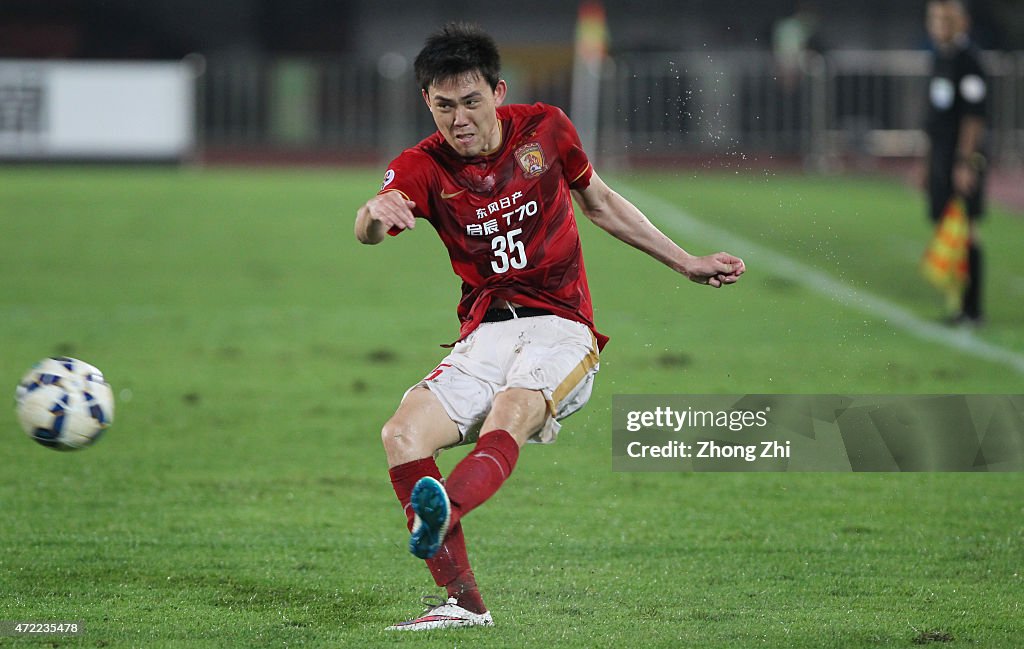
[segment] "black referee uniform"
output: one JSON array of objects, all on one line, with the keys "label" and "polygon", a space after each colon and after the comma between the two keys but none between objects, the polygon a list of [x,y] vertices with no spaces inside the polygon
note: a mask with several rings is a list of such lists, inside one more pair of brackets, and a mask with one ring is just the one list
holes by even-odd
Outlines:
[{"label": "black referee uniform", "polygon": [[[925,129],[930,141],[928,185],[930,218],[937,223],[950,199],[954,196],[953,174],[956,163],[969,164],[977,173],[977,183],[971,195],[963,196],[968,217],[973,222],[983,216],[985,170],[987,157],[983,149],[965,154],[957,150],[964,117],[974,116],[984,120],[987,109],[988,82],[977,51],[966,38],[962,38],[947,51],[937,50],[934,57],[932,74],[928,86],[928,112]],[[961,317],[976,321],[981,318],[981,289],[982,255],[978,243],[971,240],[968,251],[969,276],[965,291]]]}]

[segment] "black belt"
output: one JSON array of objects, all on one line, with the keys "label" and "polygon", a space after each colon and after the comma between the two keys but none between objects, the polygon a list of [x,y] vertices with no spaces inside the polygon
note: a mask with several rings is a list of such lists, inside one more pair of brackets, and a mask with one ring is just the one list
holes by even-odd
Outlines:
[{"label": "black belt", "polygon": [[482,322],[497,322],[510,320],[514,318],[519,318],[551,315],[555,314],[545,309],[529,307],[517,307],[514,312],[509,308],[505,308],[491,309],[485,312]]}]

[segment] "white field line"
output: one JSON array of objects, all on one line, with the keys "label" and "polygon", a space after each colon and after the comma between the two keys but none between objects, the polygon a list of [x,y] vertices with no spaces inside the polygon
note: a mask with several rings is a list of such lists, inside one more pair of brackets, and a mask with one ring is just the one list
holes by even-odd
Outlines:
[{"label": "white field line", "polygon": [[922,319],[895,303],[866,291],[854,288],[826,273],[716,226],[701,221],[666,200],[619,182],[625,196],[646,207],[644,211],[683,235],[696,237],[705,243],[743,257],[755,273],[762,269],[789,279],[844,306],[884,320],[889,324],[908,333],[918,339],[953,349],[970,356],[1009,367],[1024,376],[1024,355],[1007,348],[982,340],[967,329],[954,329]]}]

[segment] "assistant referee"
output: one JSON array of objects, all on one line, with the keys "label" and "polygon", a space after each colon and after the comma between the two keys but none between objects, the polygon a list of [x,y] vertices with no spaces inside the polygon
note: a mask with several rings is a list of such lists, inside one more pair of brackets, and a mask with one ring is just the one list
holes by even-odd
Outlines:
[{"label": "assistant referee", "polygon": [[928,88],[928,110],[925,129],[929,140],[926,188],[929,199],[929,213],[933,222],[938,223],[948,202],[955,196],[963,197],[970,225],[968,249],[968,276],[959,311],[949,321],[956,325],[980,325],[983,321],[982,298],[983,256],[976,225],[983,215],[987,158],[985,142],[988,84],[978,51],[968,38],[969,16],[961,0],[930,0],[927,5],[926,26],[934,47],[933,68]]}]

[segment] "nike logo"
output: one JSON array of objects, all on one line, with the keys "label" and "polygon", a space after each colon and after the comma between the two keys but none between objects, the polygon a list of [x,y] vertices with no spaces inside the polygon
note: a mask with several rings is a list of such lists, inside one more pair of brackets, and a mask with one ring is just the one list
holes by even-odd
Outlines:
[{"label": "nike logo", "polygon": [[455,197],[460,195],[466,191],[465,189],[452,193],[448,193],[443,190],[441,192],[441,198],[444,200],[448,200]]}]

